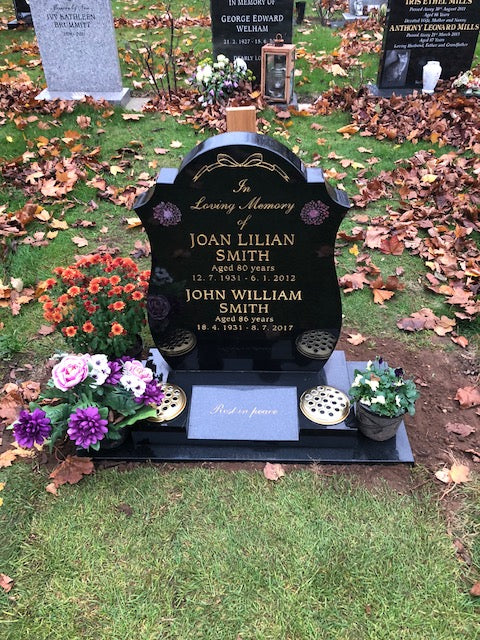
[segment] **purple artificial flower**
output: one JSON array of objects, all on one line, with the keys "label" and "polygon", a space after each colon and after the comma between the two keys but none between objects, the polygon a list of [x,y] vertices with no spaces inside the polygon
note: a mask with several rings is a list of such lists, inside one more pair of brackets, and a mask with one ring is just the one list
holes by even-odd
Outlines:
[{"label": "purple artificial flower", "polygon": [[162,386],[158,384],[155,380],[147,383],[144,393],[138,397],[135,397],[134,399],[135,403],[147,405],[153,404],[157,405],[161,404],[165,394],[164,394]]},{"label": "purple artificial flower", "polygon": [[31,413],[25,410],[21,411],[18,419],[14,425],[14,433],[15,439],[19,446],[23,448],[31,448],[36,443],[40,445],[50,436],[51,430],[51,422],[43,410],[37,408]]},{"label": "purple artificial flower", "polygon": [[396,368],[394,371],[396,377],[398,378],[403,377],[404,373],[403,368]]},{"label": "purple artificial flower", "polygon": [[108,420],[101,418],[99,411],[97,407],[89,407],[84,409],[78,408],[70,417],[68,422],[69,426],[67,433],[72,441],[74,441],[76,445],[86,449],[103,439],[108,430]]},{"label": "purple artificial flower", "polygon": [[164,202],[162,201],[153,208],[153,218],[163,226],[173,226],[177,224],[181,221],[181,212],[179,208],[174,204],[170,202]]},{"label": "purple artificial flower", "polygon": [[329,208],[326,204],[319,200],[320,201],[311,201],[305,204],[300,213],[300,216],[303,222],[310,225],[319,225],[323,223],[329,216],[330,212]]},{"label": "purple artificial flower", "polygon": [[378,360],[378,364],[381,365],[382,365],[384,361],[383,357],[380,357]]},{"label": "purple artificial flower", "polygon": [[109,361],[108,364],[110,368],[110,375],[106,378],[105,383],[112,385],[117,385],[119,382],[122,375],[122,371],[124,362],[118,359],[113,361]]}]

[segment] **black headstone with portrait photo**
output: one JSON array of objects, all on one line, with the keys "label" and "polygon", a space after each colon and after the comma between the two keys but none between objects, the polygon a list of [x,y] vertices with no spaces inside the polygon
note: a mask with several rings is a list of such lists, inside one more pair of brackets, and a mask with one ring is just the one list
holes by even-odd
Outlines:
[{"label": "black headstone with portrait photo", "polygon": [[135,424],[127,441],[117,449],[96,453],[95,458],[141,460],[272,460],[294,462],[317,460],[328,462],[413,462],[404,426],[392,440],[381,443],[367,440],[357,430],[354,415],[347,396],[356,363],[347,363],[343,352],[335,350],[341,327],[342,311],[334,257],[335,236],[350,205],[346,193],[327,184],[320,168],[306,168],[297,156],[271,137],[240,132],[218,135],[203,142],[188,154],[179,168],[162,168],[153,187],[137,199],[134,206],[150,239],[152,262],[147,304],[149,325],[156,347],[150,351],[150,365],[158,372],[165,370],[166,361],[171,367],[165,387],[166,396],[155,421]]},{"label": "black headstone with portrait photo", "polygon": [[293,21],[293,0],[211,0],[212,39],[214,57],[222,53],[232,61],[242,57],[256,78],[258,84],[260,81],[261,55],[261,47],[275,39],[276,34],[281,34],[285,43],[292,43]]},{"label": "black headstone with portrait photo", "polygon": [[410,93],[413,89],[422,89],[422,81],[423,67],[430,61],[438,61],[442,69],[441,78],[448,79],[457,76],[462,72],[470,69],[480,28],[480,0],[389,0],[381,58],[377,81],[378,92]]}]

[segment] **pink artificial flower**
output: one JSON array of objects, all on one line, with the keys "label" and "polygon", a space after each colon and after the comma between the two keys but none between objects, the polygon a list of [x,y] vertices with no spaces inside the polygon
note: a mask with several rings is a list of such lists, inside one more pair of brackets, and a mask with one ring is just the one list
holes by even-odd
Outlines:
[{"label": "pink artificial flower", "polygon": [[126,361],[123,367],[123,374],[126,375],[135,377],[141,380],[145,383],[151,382],[153,379],[153,373],[151,369],[144,367],[140,361],[136,360]]},{"label": "pink artificial flower", "polygon": [[52,368],[52,379],[55,387],[62,391],[66,391],[75,386],[86,379],[89,371],[88,364],[88,356],[67,355],[57,364]]}]

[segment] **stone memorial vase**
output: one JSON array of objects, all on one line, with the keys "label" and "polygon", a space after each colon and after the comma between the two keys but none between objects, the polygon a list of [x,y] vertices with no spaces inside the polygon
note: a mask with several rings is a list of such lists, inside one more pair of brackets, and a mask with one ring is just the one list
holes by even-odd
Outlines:
[{"label": "stone memorial vase", "polygon": [[428,61],[426,65],[424,65],[423,70],[423,85],[422,92],[428,94],[432,94],[437,84],[441,74],[442,68],[439,61]]},{"label": "stone memorial vase", "polygon": [[367,407],[359,402],[356,405],[356,418],[359,431],[369,438],[376,441],[384,441],[394,437],[403,419],[403,415],[391,417],[378,415]]}]

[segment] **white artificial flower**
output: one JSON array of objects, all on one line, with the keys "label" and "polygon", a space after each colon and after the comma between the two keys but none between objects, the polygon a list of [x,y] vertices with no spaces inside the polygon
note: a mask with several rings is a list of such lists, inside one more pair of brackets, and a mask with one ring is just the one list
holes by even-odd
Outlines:
[{"label": "white artificial flower", "polygon": [[371,404],[371,403],[370,399],[366,398],[361,398],[360,402],[365,405],[370,406]]},{"label": "white artificial flower", "polygon": [[196,74],[196,80],[198,83],[202,83],[204,78],[204,76],[202,68],[199,68]]},{"label": "white artificial flower", "polygon": [[351,386],[354,387],[360,386],[361,382],[363,378],[362,374],[357,374]]},{"label": "white artificial flower", "polygon": [[229,61],[228,57],[222,54],[219,54],[217,57],[217,63],[220,63],[224,65],[228,63]]},{"label": "white artificial flower", "polygon": [[372,404],[376,403],[385,405],[386,403],[386,401],[385,397],[386,396],[380,395],[373,398],[372,398],[371,402]]},{"label": "white artificial flower", "polygon": [[236,58],[234,61],[234,66],[237,71],[246,71],[247,69],[247,65],[243,58]]},{"label": "white artificial flower", "polygon": [[94,382],[93,387],[103,385],[106,380],[109,376],[111,372],[111,369],[108,362],[108,357],[104,354],[95,354],[88,357],[89,372],[89,376]]},{"label": "white artificial flower", "polygon": [[203,82],[207,81],[211,78],[213,71],[212,67],[210,64],[206,64],[203,68]]},{"label": "white artificial flower", "polygon": [[365,384],[367,384],[374,392],[378,390],[379,386],[379,381],[377,380],[365,380]]},{"label": "white artificial flower", "polygon": [[366,368],[368,370],[370,370],[372,366],[373,363],[370,359],[367,363]]},{"label": "white artificial flower", "polygon": [[108,357],[104,354],[95,354],[90,356],[88,362],[93,369],[98,369],[104,371],[108,370],[110,374],[110,368],[108,364]]},{"label": "white artificial flower", "polygon": [[108,368],[108,371],[103,370],[94,368],[94,369],[90,370],[89,375],[90,378],[93,379],[94,383],[91,387],[102,386],[110,374],[110,368]]},{"label": "white artificial flower", "polygon": [[401,399],[399,395],[396,395],[395,400],[397,406],[400,407],[401,405]]},{"label": "white artificial flower", "polygon": [[135,397],[140,397],[145,392],[146,386],[145,382],[139,378],[133,375],[127,374],[123,374],[120,379],[120,384],[127,390],[132,391]]}]

